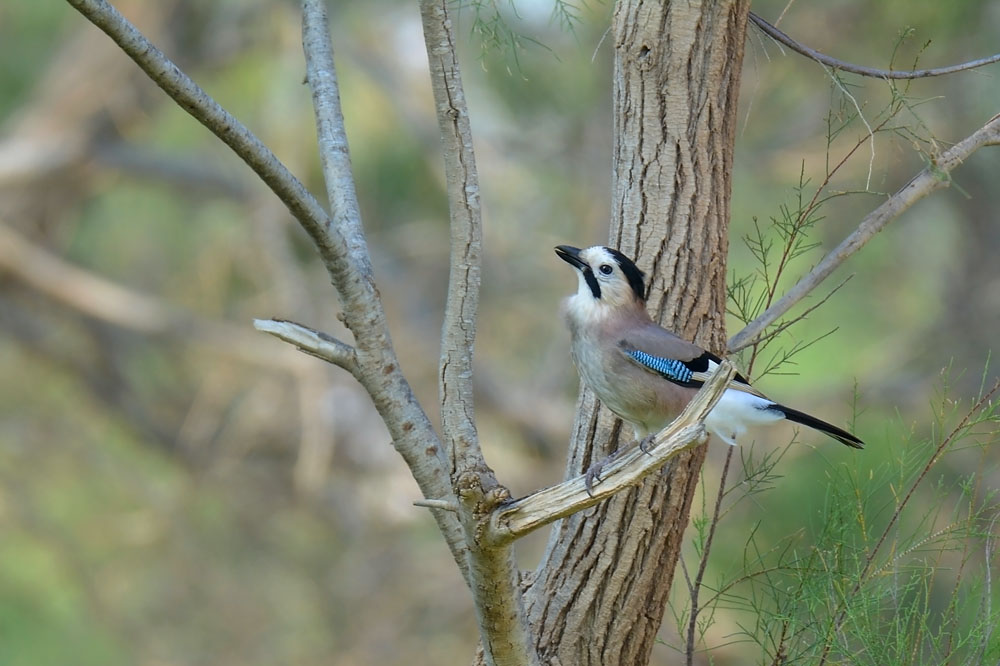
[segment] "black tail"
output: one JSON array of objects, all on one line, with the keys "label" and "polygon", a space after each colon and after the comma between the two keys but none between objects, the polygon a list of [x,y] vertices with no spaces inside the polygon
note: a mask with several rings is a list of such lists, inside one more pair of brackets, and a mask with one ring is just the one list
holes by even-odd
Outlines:
[{"label": "black tail", "polygon": [[864,447],[864,442],[852,434],[844,430],[805,413],[779,404],[776,404],[769,408],[784,414],[787,420],[806,426],[826,434],[848,446],[859,449]]}]

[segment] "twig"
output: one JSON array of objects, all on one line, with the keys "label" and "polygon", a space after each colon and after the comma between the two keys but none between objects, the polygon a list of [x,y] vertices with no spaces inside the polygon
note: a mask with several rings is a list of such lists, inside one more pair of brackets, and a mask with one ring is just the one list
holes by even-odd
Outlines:
[{"label": "twig", "polygon": [[[968,425],[974,415],[991,402],[1000,390],[1000,379],[998,379],[989,391],[985,392],[969,410],[947,436],[943,438],[895,508],[879,538],[867,555],[853,587],[843,597],[842,604],[831,628],[831,633],[840,631],[848,611],[847,605],[849,600],[854,597],[867,581],[877,555],[918,487],[951,444]],[[832,648],[832,639],[828,636],[819,662],[819,666],[825,663]]]},{"label": "twig", "polygon": [[918,70],[888,70],[872,68],[853,64],[825,55],[795,40],[751,11],[748,19],[774,40],[813,60],[829,67],[863,76],[886,79],[913,79],[945,75],[973,69],[1000,61],[1000,53],[988,57],[951,66]]},{"label": "twig", "polygon": [[915,203],[932,192],[950,184],[949,174],[969,156],[981,147],[996,145],[1000,139],[1000,114],[992,118],[981,128],[943,153],[899,190],[863,219],[858,228],[820,261],[813,270],[801,279],[776,302],[729,340],[728,350],[745,348],[748,340],[756,338],[771,324],[809,293],[848,258],[864,246],[871,238]]},{"label": "twig", "polygon": [[414,506],[433,509],[438,509],[453,512],[458,512],[458,505],[454,502],[449,500],[429,499],[425,499],[421,500],[417,500],[412,503]]},{"label": "twig", "polygon": [[737,348],[729,348],[728,353],[736,353],[748,347],[760,344],[768,340],[773,338],[794,324],[808,317],[808,315],[821,306],[847,283],[853,276],[853,274],[845,277],[842,281],[820,300],[812,305],[799,315],[787,321],[783,322],[773,330],[761,335],[755,339],[747,341]]},{"label": "twig", "polygon": [[359,371],[355,349],[325,333],[291,321],[276,319],[254,319],[253,324],[256,330],[272,335],[295,346],[304,352],[343,368],[353,375]]},{"label": "twig", "polygon": [[601,483],[594,488],[591,495],[586,489],[583,475],[511,502],[495,511],[490,522],[488,540],[497,543],[510,542],[552,522],[594,505],[606,498],[638,482],[682,452],[703,442],[705,435],[703,421],[722,395],[735,373],[735,367],[725,360],[675,421],[658,433],[649,454],[641,452],[638,447],[628,450],[613,460],[603,469]]},{"label": "twig", "polygon": [[686,662],[688,666],[693,666],[698,615],[701,609],[698,604],[699,593],[707,566],[708,557],[710,552],[715,532],[718,525],[721,506],[725,494],[725,490],[728,473],[735,447],[729,447],[726,456],[708,534],[702,549],[702,555],[695,578],[689,585],[691,601],[690,615],[687,629]]}]

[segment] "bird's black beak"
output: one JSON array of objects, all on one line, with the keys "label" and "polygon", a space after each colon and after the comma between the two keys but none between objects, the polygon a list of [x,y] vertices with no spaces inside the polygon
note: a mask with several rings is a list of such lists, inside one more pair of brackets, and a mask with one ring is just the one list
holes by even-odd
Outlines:
[{"label": "bird's black beak", "polygon": [[588,266],[579,256],[581,249],[566,245],[561,245],[556,247],[555,248],[555,253],[562,259],[573,266],[581,270],[587,268]]}]

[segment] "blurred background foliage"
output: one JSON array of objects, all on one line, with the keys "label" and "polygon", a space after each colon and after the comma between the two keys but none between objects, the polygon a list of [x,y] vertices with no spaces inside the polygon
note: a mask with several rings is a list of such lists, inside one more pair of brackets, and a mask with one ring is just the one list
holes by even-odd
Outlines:
[{"label": "blurred background foliage", "polygon": [[[253,317],[291,318],[349,339],[336,318],[337,302],[315,253],[284,209],[211,135],[165,98],[109,40],[61,2],[7,2],[0,6],[0,662],[4,664],[468,664],[477,638],[468,595],[430,518],[410,504],[419,494],[366,397],[347,375],[253,332]],[[483,293],[477,350],[477,404],[486,457],[518,496],[561,478],[577,383],[556,305],[576,281],[550,251],[559,242],[584,246],[605,241],[611,178],[609,2],[580,3],[569,31],[546,0],[500,4],[507,26],[498,31],[468,6],[456,11],[486,219]],[[974,397],[1000,326],[998,151],[985,148],[954,174],[955,187],[930,197],[889,227],[833,278],[855,275],[834,297],[770,348],[778,354],[836,329],[759,383],[770,394],[836,422],[850,423],[857,391],[856,431],[870,444],[862,454],[811,438],[786,450],[765,493],[733,507],[720,525],[707,580],[744,557],[749,524],[766,544],[793,536],[806,549],[822,532],[830,501],[846,474],[859,481],[892,475],[912,439],[934,435],[944,367],[951,368],[948,401]],[[380,287],[403,366],[427,410],[435,411],[437,347],[447,271],[447,219],[441,164],[417,9],[414,2],[371,0],[331,6],[332,32],[357,184]],[[121,0],[118,7],[207,90],[262,138],[315,193],[323,191],[294,3],[265,0]],[[735,280],[760,268],[741,239],[794,203],[800,181],[808,192],[867,130],[855,120],[831,142],[827,120],[851,116],[849,90],[864,115],[877,116],[893,96],[886,82],[843,75],[841,87],[821,68],[749,30],[734,178],[730,268]],[[798,39],[827,54],[876,67],[936,66],[984,57],[1000,44],[1000,4],[986,0],[946,3],[927,0],[760,2],[752,9]],[[997,66],[909,84],[899,128],[858,151],[836,175],[828,191],[871,190],[828,202],[809,238],[819,246],[793,263],[780,285],[786,288],[923,165],[927,151],[961,139],[1000,110]],[[975,472],[985,489],[997,487],[997,452],[971,445],[946,457],[915,501],[918,516],[962,495],[956,480]],[[716,664],[747,663],[736,609],[720,609],[706,641]],[[674,663],[676,638],[668,620],[653,663]],[[707,498],[726,451],[713,443],[705,473]],[[535,536],[518,549],[525,568],[533,568],[545,535]],[[755,452],[780,449],[789,439],[784,433],[756,442]]]}]

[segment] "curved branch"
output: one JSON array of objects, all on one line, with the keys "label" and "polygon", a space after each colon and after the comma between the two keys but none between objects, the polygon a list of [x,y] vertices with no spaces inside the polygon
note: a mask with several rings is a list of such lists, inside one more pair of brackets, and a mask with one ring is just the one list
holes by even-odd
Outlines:
[{"label": "curved branch", "polygon": [[608,463],[602,471],[602,481],[591,493],[586,489],[584,476],[579,476],[504,505],[495,511],[490,522],[488,539],[497,543],[508,543],[548,524],[594,505],[612,495],[632,486],[679,454],[705,441],[704,419],[719,400],[737,371],[730,362],[724,360],[713,375],[697,393],[678,418],[657,434],[652,448],[648,455],[635,447]]},{"label": "curved branch", "polygon": [[918,70],[888,70],[872,68],[853,64],[823,54],[793,39],[785,33],[759,16],[751,12],[748,18],[768,36],[791,49],[815,61],[832,68],[868,77],[888,79],[913,79],[945,75],[973,69],[986,65],[1000,62],[1000,53],[988,57],[951,66]]},{"label": "curved branch", "polygon": [[858,228],[820,261],[812,270],[790,289],[776,302],[729,340],[728,350],[742,349],[809,293],[847,259],[856,252],[888,224],[925,196],[950,184],[950,173],[980,147],[1000,144],[1000,113],[970,136],[942,153],[904,186],[863,219]]}]

